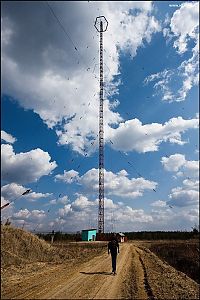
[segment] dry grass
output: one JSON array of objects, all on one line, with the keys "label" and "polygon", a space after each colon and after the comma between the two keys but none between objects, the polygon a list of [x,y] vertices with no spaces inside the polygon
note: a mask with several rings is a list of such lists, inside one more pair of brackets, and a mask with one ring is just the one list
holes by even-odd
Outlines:
[{"label": "dry grass", "polygon": [[12,226],[1,226],[1,259],[2,267],[8,267],[8,266],[39,261],[55,261],[61,259],[61,253],[59,253],[52,247],[47,243],[34,235],[21,229],[10,227]]},{"label": "dry grass", "polygon": [[159,257],[164,260],[172,266],[178,270],[184,273],[198,283],[199,283],[199,269],[200,265],[199,260],[199,240],[189,240],[187,241],[149,241],[141,242],[142,245],[148,248],[153,252]]},{"label": "dry grass", "polygon": [[53,246],[29,232],[27,232],[24,230],[10,226],[1,226],[1,263],[3,268],[6,268],[10,266],[17,266],[37,262],[61,263],[76,259],[87,260],[87,258],[90,258],[102,253],[105,249],[105,243],[96,243],[98,244],[90,243],[57,243],[53,244]]}]

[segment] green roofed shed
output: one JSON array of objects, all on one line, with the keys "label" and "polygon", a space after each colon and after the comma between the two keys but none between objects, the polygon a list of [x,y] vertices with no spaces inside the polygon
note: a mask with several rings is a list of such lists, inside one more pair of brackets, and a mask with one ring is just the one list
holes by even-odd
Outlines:
[{"label": "green roofed shed", "polygon": [[96,239],[97,230],[95,229],[88,229],[86,230],[82,230],[82,241],[95,241]]}]

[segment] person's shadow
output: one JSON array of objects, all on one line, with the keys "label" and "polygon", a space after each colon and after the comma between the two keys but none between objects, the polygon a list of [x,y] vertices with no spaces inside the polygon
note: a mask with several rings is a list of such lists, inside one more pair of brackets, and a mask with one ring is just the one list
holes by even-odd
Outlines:
[{"label": "person's shadow", "polygon": [[112,275],[112,272],[80,272],[81,274],[90,275],[96,275],[94,274],[103,275]]}]

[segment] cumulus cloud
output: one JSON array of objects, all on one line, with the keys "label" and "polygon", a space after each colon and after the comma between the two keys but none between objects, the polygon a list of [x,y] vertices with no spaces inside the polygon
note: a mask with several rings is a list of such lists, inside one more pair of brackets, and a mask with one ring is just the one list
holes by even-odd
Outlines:
[{"label": "cumulus cloud", "polygon": [[151,211],[151,215],[154,221],[148,226],[153,230],[183,230],[191,230],[191,228],[195,223],[198,224],[199,216],[199,212],[198,208],[194,208],[184,207],[179,206],[178,209],[173,207],[173,209],[154,209]]},{"label": "cumulus cloud", "polygon": [[[86,197],[81,194],[79,194],[75,200],[71,203],[58,210],[58,216],[51,224],[54,228],[61,225],[69,230],[79,230],[85,228],[89,225],[96,228],[97,224],[98,204],[98,199],[93,201]],[[143,224],[151,223],[153,220],[151,216],[147,214],[141,209],[134,209],[129,206],[123,204],[115,203],[111,198],[105,198],[105,222],[106,230],[110,232],[113,228],[113,222],[120,223],[121,228],[128,224],[129,228],[136,228],[133,226],[138,226],[138,228]],[[72,222],[72,220],[76,220],[76,223]]]},{"label": "cumulus cloud", "polygon": [[[139,178],[134,178],[128,179],[128,174],[125,170],[121,170],[121,171],[115,174],[113,172],[104,170],[105,175],[104,180],[104,185],[105,191],[107,195],[115,195],[119,197],[123,197],[134,198],[142,196],[145,191],[155,189],[158,183],[151,181],[147,180],[141,177]],[[76,179],[78,184],[82,185],[87,193],[91,194],[97,191],[99,186],[98,179],[98,169],[93,168],[81,176],[76,173]],[[58,179],[68,183],[72,182],[66,181],[66,173],[69,173],[64,171],[64,175],[59,175],[61,176],[56,175]]]},{"label": "cumulus cloud", "polygon": [[24,189],[24,187],[20,185],[15,183],[10,183],[12,184],[8,184],[1,187],[1,194],[4,198],[5,199],[7,200],[5,201],[12,201],[17,197],[21,196],[24,191],[25,193],[26,189],[25,187]]},{"label": "cumulus cloud", "polygon": [[[11,219],[9,218],[13,215],[14,209],[13,203],[10,204],[10,205],[5,208],[1,210],[1,221],[4,222],[8,219]],[[5,199],[1,194],[1,207],[9,202],[7,199]]]},{"label": "cumulus cloud", "polygon": [[171,29],[171,30],[177,38],[174,43],[174,47],[177,48],[177,49],[179,53],[183,53],[187,51],[187,46],[190,38],[195,39],[197,38],[198,32],[197,30],[199,25],[199,3],[197,2],[190,2],[188,3],[183,3],[179,9],[175,11],[171,19],[170,25]]},{"label": "cumulus cloud", "polygon": [[198,128],[199,120],[197,118],[186,120],[181,117],[173,118],[163,124],[158,123],[144,124],[144,126],[140,120],[136,119],[129,120],[123,123],[120,123],[118,129],[110,128],[107,134],[107,139],[112,141],[111,147],[116,150],[128,151],[132,151],[134,150],[141,153],[141,152],[158,151],[159,146],[162,142],[166,142],[175,143],[181,145],[187,143],[181,139],[181,133],[183,133],[187,130],[191,128]]},{"label": "cumulus cloud", "polygon": [[33,192],[29,193],[27,196],[26,194],[26,199],[29,201],[33,202],[37,200],[42,198],[46,198],[52,195],[52,193],[40,193]]},{"label": "cumulus cloud", "polygon": [[29,201],[32,202],[42,198],[46,198],[52,195],[51,193],[42,193],[30,192],[29,194],[23,195],[22,194],[28,189],[16,183],[10,183],[12,184],[8,184],[1,187],[1,192],[2,196],[4,199],[4,201],[9,202],[19,198],[20,197],[24,198]]},{"label": "cumulus cloud", "polygon": [[[189,58],[185,60],[175,69],[170,70],[166,69],[165,70],[147,77],[144,82],[147,83],[156,81],[153,86],[157,93],[162,95],[162,100],[170,102],[175,101],[184,101],[193,86],[198,85],[199,79],[199,10],[199,4],[200,3],[196,2],[181,3],[181,7],[175,11],[169,23],[169,27],[163,29],[163,33],[166,38],[168,42],[173,40],[173,46],[177,51],[181,55],[187,52],[191,53],[190,54]],[[195,46],[189,47],[190,42],[193,42]],[[179,80],[179,84],[174,86],[174,82],[178,82],[176,81]]]},{"label": "cumulus cloud", "polygon": [[22,220],[27,219],[31,222],[36,221],[40,221],[40,220],[45,218],[45,216],[46,216],[44,211],[42,210],[34,210],[30,211],[27,209],[22,209],[17,212],[13,214],[12,218],[14,219],[18,219]]},{"label": "cumulus cloud", "polygon": [[186,188],[195,190],[199,190],[199,182],[200,181],[196,180],[185,179],[183,182],[183,184]]},{"label": "cumulus cloud", "polygon": [[[173,209],[166,208],[169,204],[162,200],[155,201],[153,206],[155,207],[148,213],[141,209],[136,209],[121,202],[115,202],[109,198],[105,198],[105,231],[133,231],[150,230],[175,230],[179,229],[182,230],[184,224],[185,228],[189,229],[196,223],[198,223],[198,209],[194,207],[187,209],[183,206],[179,206],[179,210],[176,210],[174,204]],[[49,229],[75,232],[90,227],[97,228],[98,204],[98,199],[92,200],[81,194],[77,194],[77,198],[56,211],[57,217],[52,220],[46,219],[44,211],[32,211],[25,209],[16,212],[13,218],[14,223],[20,226],[24,224],[32,231],[35,227],[35,226],[41,230],[49,230]]]},{"label": "cumulus cloud", "polygon": [[124,208],[120,208],[122,209],[116,215],[116,219],[123,223],[128,224],[126,223],[131,222],[133,225],[135,222],[146,223],[150,224],[153,220],[152,216],[148,214],[145,213],[143,209],[133,209],[133,208],[129,206],[125,206]]},{"label": "cumulus cloud", "polygon": [[170,201],[169,199],[168,203],[173,205],[174,206],[181,207],[195,205],[197,206],[199,201],[199,192],[195,190],[185,188],[181,187],[177,187],[177,188],[172,189],[170,196],[169,194]]},{"label": "cumulus cloud", "polygon": [[60,209],[59,208],[58,214],[62,217],[66,215],[70,212],[72,211],[71,204],[66,204],[68,205],[64,205],[64,207]]},{"label": "cumulus cloud", "polygon": [[31,214],[28,209],[26,209],[22,210],[18,211],[20,212],[14,213],[13,217],[16,218],[24,219],[25,218],[29,218]]},{"label": "cumulus cloud", "polygon": [[169,171],[173,171],[177,172],[180,168],[181,167],[184,165],[186,160],[185,159],[185,155],[179,154],[172,154],[174,155],[170,155],[170,157],[162,157],[161,162],[163,165],[165,170]]},{"label": "cumulus cloud", "polygon": [[17,139],[12,136],[12,135],[5,132],[6,131],[1,130],[1,140],[2,140],[8,143],[13,144]]},{"label": "cumulus cloud", "polygon": [[67,195],[64,196],[59,198],[57,201],[59,203],[65,204],[69,202],[69,199]]},{"label": "cumulus cloud", "polygon": [[192,161],[186,160],[185,155],[179,154],[177,153],[168,157],[162,157],[161,162],[165,170],[177,173],[175,178],[180,177],[184,177],[183,183],[183,187],[177,187],[172,189],[169,198],[168,204],[174,206],[181,207],[193,205],[198,205],[199,194],[198,189],[199,191],[199,183],[198,179],[199,171],[199,161]]},{"label": "cumulus cloud", "polygon": [[[118,208],[120,205],[124,205],[124,203],[120,202],[122,203],[118,202],[117,204],[112,201],[114,200],[105,197],[104,200],[104,206],[105,210],[109,210],[111,211]],[[98,204],[99,201],[100,200],[96,200]]]},{"label": "cumulus cloud", "polygon": [[72,208],[75,210],[82,210],[82,208],[83,208],[87,209],[90,205],[91,206],[95,205],[95,202],[91,201],[88,200],[88,198],[82,195],[78,195],[80,196],[72,203]]},{"label": "cumulus cloud", "polygon": [[7,203],[9,202],[7,201],[6,200],[2,195],[1,197],[1,207]]},{"label": "cumulus cloud", "polygon": [[151,203],[151,206],[158,207],[166,207],[166,202],[161,200],[156,200],[158,201],[153,201],[155,202]]},{"label": "cumulus cloud", "polygon": [[74,170],[66,171],[64,169],[64,173],[63,175],[59,174],[55,176],[55,180],[60,180],[67,183],[71,183],[78,178],[78,174],[79,174],[78,172]]},{"label": "cumulus cloud", "polygon": [[173,172],[177,172],[176,175],[179,176],[185,176],[189,177],[194,178],[198,177],[199,171],[199,161],[190,161],[185,159],[185,155],[180,154],[176,153],[176,154],[171,155],[168,157],[162,157],[161,162],[164,167],[165,170]]},{"label": "cumulus cloud", "polygon": [[15,153],[12,145],[4,144],[1,147],[1,151],[2,155],[1,159],[2,165],[2,171],[1,175],[3,180],[7,182],[13,182],[21,184],[24,184],[37,181],[41,177],[45,175],[49,175],[55,169],[57,165],[55,161],[50,162],[51,158],[49,154],[38,148],[24,153],[23,152],[19,153]]},{"label": "cumulus cloud", "polygon": [[2,5],[2,82],[3,92],[15,98],[23,108],[34,110],[50,128],[54,128],[58,137],[58,143],[71,145],[73,150],[83,154],[86,147],[89,153],[96,149],[91,146],[91,140],[95,140],[98,133],[98,125],[96,121],[98,116],[98,100],[99,84],[97,76],[93,72],[95,65],[99,62],[98,46],[98,35],[93,25],[97,15],[103,13],[109,21],[108,31],[104,35],[104,41],[105,73],[108,69],[105,80],[104,110],[105,114],[105,129],[114,124],[118,124],[122,119],[114,109],[119,101],[109,102],[108,97],[118,93],[119,82],[114,79],[120,72],[119,53],[124,52],[134,57],[139,47],[143,47],[145,42],[150,42],[152,35],[161,30],[158,21],[151,14],[153,10],[152,2],[131,2],[88,2],[51,2],[51,5],[58,16],[74,44],[73,45],[59,26],[48,7],[45,3],[29,2]]},{"label": "cumulus cloud", "polygon": [[[59,203],[63,204],[67,204],[69,201],[69,199],[67,195],[64,196],[57,199],[53,199],[49,201],[49,204],[54,205],[61,204]],[[48,205],[47,203],[46,205]]]},{"label": "cumulus cloud", "polygon": [[[58,210],[58,214],[61,218],[62,217],[69,215],[72,215],[72,213],[80,212],[82,214],[90,214],[90,213],[95,211],[97,212],[98,203],[98,199],[91,201],[93,200],[90,200],[85,196],[81,194],[77,194],[77,198],[72,202],[66,205],[64,205],[64,207]],[[104,201],[105,207],[105,209],[109,211],[111,209],[117,208],[119,206],[113,202],[114,201],[105,197]]]}]

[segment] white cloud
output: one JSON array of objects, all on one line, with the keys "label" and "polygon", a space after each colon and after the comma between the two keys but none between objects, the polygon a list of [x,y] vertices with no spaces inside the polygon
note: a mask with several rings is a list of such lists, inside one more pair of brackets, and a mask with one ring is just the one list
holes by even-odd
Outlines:
[{"label": "white cloud", "polygon": [[12,218],[15,219],[20,219],[22,220],[27,219],[31,222],[36,221],[38,221],[45,218],[45,216],[46,216],[44,211],[42,210],[34,210],[30,211],[27,209],[22,209],[17,212],[13,214]]},{"label": "white cloud", "polygon": [[158,207],[166,207],[166,202],[161,200],[156,200],[158,201],[153,201],[155,202],[151,203],[151,206]]},{"label": "white cloud", "polygon": [[68,215],[68,213],[72,211],[71,204],[67,204],[65,205],[64,206],[64,207],[60,209],[59,210],[58,212],[61,217],[66,216],[64,215]]},{"label": "white cloud", "polygon": [[14,201],[12,200],[18,199],[22,197],[22,198],[27,200],[33,202],[37,200],[42,198],[46,198],[52,195],[51,193],[42,193],[30,192],[29,194],[23,195],[21,194],[23,193],[28,189],[16,183],[10,183],[12,184],[8,184],[1,187],[1,192],[3,199],[7,202]]},{"label": "white cloud", "polygon": [[[12,184],[8,184],[1,187],[1,193],[5,200],[9,202],[14,200],[16,198],[22,195],[22,193],[26,191],[27,189],[20,185],[15,183],[10,183]],[[26,196],[21,196],[24,197]]]},{"label": "white cloud", "polygon": [[169,194],[170,201],[169,199],[168,203],[174,206],[182,207],[187,206],[196,205],[197,207],[199,200],[199,195],[198,191],[181,187],[177,187],[177,188],[172,189],[170,196]]},{"label": "white cloud", "polygon": [[18,211],[20,212],[14,213],[13,217],[16,218],[24,219],[29,218],[31,214],[28,209],[26,209],[22,210]]},{"label": "white cloud", "polygon": [[[116,205],[113,201],[114,200],[105,197],[104,200],[104,206],[105,210],[109,210],[116,209],[118,208],[120,204],[119,205],[119,201]],[[121,205],[124,205],[123,202]],[[97,202],[98,204],[98,200],[96,200]]]},{"label": "white cloud", "polygon": [[198,190],[199,190],[199,181],[198,180],[194,181],[189,179],[185,179],[183,182],[184,186],[189,189]]},{"label": "white cloud", "polygon": [[199,173],[199,161],[189,161],[185,159],[185,155],[180,154],[176,153],[168,157],[162,157],[161,162],[163,165],[165,170],[173,172],[177,172],[176,175],[179,176],[191,177],[192,178],[198,177]]},{"label": "white cloud", "polygon": [[163,69],[165,70],[154,74],[152,74],[145,78],[144,83],[146,85],[150,83],[151,82],[155,82],[154,86],[153,86],[157,93],[161,92],[162,94],[162,100],[170,102],[175,100],[175,97],[170,87],[171,82],[174,77],[175,74],[173,70],[165,69]]},{"label": "white cloud", "polygon": [[55,176],[55,180],[62,180],[63,182],[70,183],[74,182],[78,177],[79,172],[78,174],[78,172],[74,170],[66,171],[64,169],[64,174],[62,175],[59,174]]},{"label": "white cloud", "polygon": [[[66,216],[70,214],[79,212],[82,214],[90,214],[95,208],[95,211],[98,205],[98,199],[97,199],[94,201],[89,200],[87,197],[82,195],[83,194],[78,194],[78,196],[72,203],[65,205],[64,206],[64,207],[58,210],[58,215],[61,217]],[[104,199],[105,209],[108,210],[113,209],[118,207],[118,205],[114,204],[112,200],[107,198]]]},{"label": "white cloud", "polygon": [[[148,214],[145,213],[143,209],[133,209],[132,207],[126,206],[125,205],[116,215],[116,219],[123,223],[127,226],[128,222],[131,226],[137,222],[142,223],[146,223],[150,224],[153,220],[152,216]],[[134,228],[133,226],[132,228]]]},{"label": "white cloud", "polygon": [[[126,197],[133,198],[138,197],[143,195],[144,191],[156,189],[157,183],[152,181],[147,180],[141,177],[139,178],[134,178],[130,179],[126,176],[129,174],[124,170],[122,170],[115,174],[110,171],[104,171],[105,176],[104,179],[104,183],[105,191],[107,195],[115,195],[119,197]],[[76,176],[77,183],[82,185],[85,189],[87,193],[95,193],[98,189],[98,169],[93,168],[81,176],[80,177],[77,173]],[[66,182],[66,173],[68,172],[64,172],[65,175],[59,175],[59,179]],[[72,182],[67,181],[68,184]],[[58,175],[56,175],[56,176],[58,180]]]},{"label": "white cloud", "polygon": [[149,226],[149,230],[161,230],[191,230],[192,226],[194,226],[195,223],[198,224],[199,217],[198,215],[199,213],[197,208],[181,207],[180,205],[178,208],[173,207],[172,209],[153,209],[151,213],[152,217],[153,217],[153,221]]},{"label": "white cloud", "polygon": [[9,202],[2,196],[1,197],[1,207],[7,203]]},{"label": "white cloud", "polygon": [[185,155],[179,154],[177,153],[168,157],[162,157],[161,162],[163,165],[165,170],[177,173],[175,178],[180,177],[184,177],[183,183],[183,187],[177,187],[172,189],[169,198],[168,204],[173,206],[182,207],[196,205],[198,204],[199,194],[198,192],[199,188],[199,181],[197,180],[199,173],[199,161],[189,161],[185,159]]},{"label": "white cloud", "polygon": [[15,154],[12,145],[3,144],[1,147],[2,158],[2,179],[8,182],[14,182],[22,184],[37,181],[41,177],[45,175],[49,175],[57,166],[56,161],[50,162],[51,158],[49,154],[38,148],[24,153],[23,152]]},{"label": "white cloud", "polygon": [[123,123],[120,123],[118,128],[114,129],[110,128],[109,132],[107,132],[107,141],[111,140],[112,142],[111,147],[116,150],[127,151],[132,151],[134,150],[141,153],[141,152],[158,151],[159,145],[163,142],[178,143],[176,144],[182,145],[186,142],[181,139],[181,133],[183,133],[187,130],[191,128],[198,128],[198,118],[186,120],[181,117],[173,118],[163,124],[157,123],[145,124],[143,125],[140,120],[136,119],[129,120]]},{"label": "white cloud", "polygon": [[69,202],[69,199],[67,195],[64,196],[60,198],[59,198],[57,202],[59,203],[66,204]]},{"label": "white cloud", "polygon": [[[189,92],[193,86],[198,85],[199,80],[198,69],[198,51],[193,51],[192,57],[187,60],[183,61],[178,68],[170,70],[166,69],[165,70],[149,76],[145,78],[144,83],[147,84],[155,81],[153,87],[156,91],[157,94],[161,93],[162,99],[164,101],[172,102],[174,101],[179,102],[185,100]],[[178,89],[173,88],[173,82],[177,82],[177,80],[182,80],[179,82],[180,86]]]},{"label": "white cloud", "polygon": [[32,202],[36,201],[37,200],[42,198],[46,198],[52,195],[52,193],[40,193],[32,192],[30,193],[25,196],[27,200],[31,201]]},{"label": "white cloud", "polygon": [[185,164],[186,160],[185,159],[185,155],[179,154],[175,154],[168,157],[162,157],[161,162],[163,165],[165,170],[170,171],[172,171],[177,172],[180,168],[181,167]]},{"label": "white cloud", "polygon": [[187,46],[190,38],[194,39],[198,36],[197,29],[199,25],[199,3],[197,2],[190,2],[188,3],[183,3],[179,9],[175,11],[171,19],[171,23],[170,24],[171,30],[177,38],[174,43],[174,47],[177,48],[177,49],[179,53],[183,53],[187,50]]},{"label": "white cloud", "polygon": [[74,209],[78,209],[76,208],[80,209],[85,208],[85,210],[88,206],[92,206],[95,205],[95,202],[91,201],[88,200],[88,198],[82,195],[80,195],[72,204],[72,208]]},{"label": "white cloud", "polygon": [[188,211],[188,215],[192,216],[193,217],[199,217],[199,209],[197,208],[193,208]]},{"label": "white cloud", "polygon": [[[145,41],[149,43],[153,34],[160,31],[160,26],[154,16],[151,15],[153,8],[152,3],[139,2],[130,2],[97,2],[86,3],[76,2],[51,2],[52,6],[65,28],[69,31],[69,35],[76,45],[77,51],[64,34],[46,5],[42,7],[36,3],[28,3],[18,4],[16,9],[11,10],[9,4],[2,7],[2,37],[4,42],[2,46],[2,84],[4,93],[14,97],[25,109],[31,109],[38,114],[48,126],[55,129],[58,136],[58,143],[71,145],[73,150],[83,154],[85,147],[89,153],[95,150],[91,145],[90,139],[95,139],[98,132],[98,109],[98,101],[99,83],[93,72],[94,67],[98,62],[99,58],[98,51],[99,44],[95,29],[93,25],[96,17],[101,12],[105,15],[109,23],[108,31],[104,35],[104,54],[106,67],[109,71],[105,79],[105,99],[104,103],[105,119],[105,128],[109,128],[110,124],[117,124],[123,119],[113,110],[118,100],[114,100],[114,106],[108,101],[107,96],[118,93],[118,84],[114,79],[119,72],[119,56],[122,51],[132,56],[136,55],[138,48],[144,46]],[[32,38],[24,43],[25,37],[29,36],[31,31]],[[25,10],[28,21],[25,27],[24,12]],[[38,21],[46,19],[46,22]],[[133,13],[136,8],[137,14]],[[86,5],[90,9],[85,9]],[[51,32],[50,36],[46,32]]]},{"label": "white cloud", "polygon": [[[53,199],[49,201],[49,204],[53,205],[57,204],[57,200],[55,199]],[[47,203],[47,205],[48,205],[48,204]]]},{"label": "white cloud", "polygon": [[199,161],[186,161],[186,163],[183,168],[184,173],[185,173],[190,177],[195,178],[193,177],[198,177],[199,175]]},{"label": "white cloud", "polygon": [[[165,69],[165,70],[147,77],[144,82],[147,83],[154,81],[158,81],[154,85],[155,90],[162,95],[162,100],[170,102],[175,101],[184,101],[193,86],[198,85],[199,79],[199,2],[190,2],[188,3],[183,3],[180,8],[175,11],[170,21],[170,27],[163,29],[163,34],[166,38],[168,43],[174,39],[173,47],[178,50],[176,51],[181,55],[187,51],[190,53],[190,57],[182,62],[178,68],[170,70]],[[194,46],[189,46],[190,41],[194,42]],[[173,84],[179,80],[179,85],[175,85]]]},{"label": "white cloud", "polygon": [[6,142],[9,143],[13,144],[17,139],[12,136],[12,135],[5,132],[6,131],[1,130],[1,139]]},{"label": "white cloud", "polygon": [[50,204],[51,205],[56,205],[62,203],[60,204],[65,204],[69,203],[70,200],[69,199],[67,195],[66,195],[62,197],[60,197],[57,199],[53,199],[49,201],[50,202],[44,205],[47,206]]},{"label": "white cloud", "polygon": [[[130,231],[153,230],[181,230],[185,228],[190,230],[194,223],[198,223],[198,208],[195,208],[194,205],[190,208],[182,206],[178,206],[178,211],[176,203],[174,203],[173,208],[168,208],[169,202],[159,200],[154,202],[154,208],[148,213],[141,209],[135,209],[122,203],[116,203],[111,199],[105,197],[105,231]],[[65,205],[56,211],[57,217],[53,221],[45,218],[45,213],[42,211],[30,211],[26,209],[18,211],[13,218],[13,222],[18,225],[26,224],[26,228],[34,230],[35,226],[41,230],[49,230],[50,227],[55,230],[69,231],[73,232],[90,227],[97,228],[98,204],[98,199],[92,201],[82,194],[78,194],[76,199],[72,202]]]},{"label": "white cloud", "polygon": [[[10,219],[13,214],[14,210],[14,207],[12,202],[9,206],[7,206],[1,210],[1,220],[3,223],[8,219]],[[5,199],[1,194],[1,207],[9,202],[7,199]]]},{"label": "white cloud", "polygon": [[[92,201],[83,195],[79,194],[77,198],[70,204],[66,205],[62,208],[58,210],[59,217],[51,224],[54,228],[62,224],[64,225],[63,228],[68,228],[68,230],[79,230],[85,228],[89,226],[96,228],[97,224],[98,204],[98,199]],[[112,199],[105,198],[105,222],[106,230],[110,232],[113,228],[112,223],[120,223],[120,228],[128,225],[129,228],[134,228],[139,225],[150,223],[153,221],[152,217],[144,212],[144,210],[140,209],[134,209],[129,206],[122,204],[114,203]],[[72,220],[76,220],[76,223],[72,222]]]},{"label": "white cloud", "polygon": [[198,72],[199,66],[199,62],[198,51],[199,51],[197,47],[194,47],[192,57],[182,62],[178,69],[179,73],[181,73],[183,77],[183,83],[181,89],[179,90],[179,94],[177,99],[178,101],[182,101],[185,100],[186,96],[193,86],[198,85],[199,81],[199,70]]},{"label": "white cloud", "polygon": [[[88,219],[95,218],[94,215],[94,210],[97,206],[97,202],[95,201],[91,201],[86,197],[80,194],[79,194],[77,198],[71,203],[70,204],[64,205],[64,207],[59,209],[58,211],[59,219],[58,217],[55,223],[55,224],[64,225],[69,227],[72,231],[77,230],[83,229],[85,227],[85,223]],[[74,220],[76,220],[75,224]]]}]

